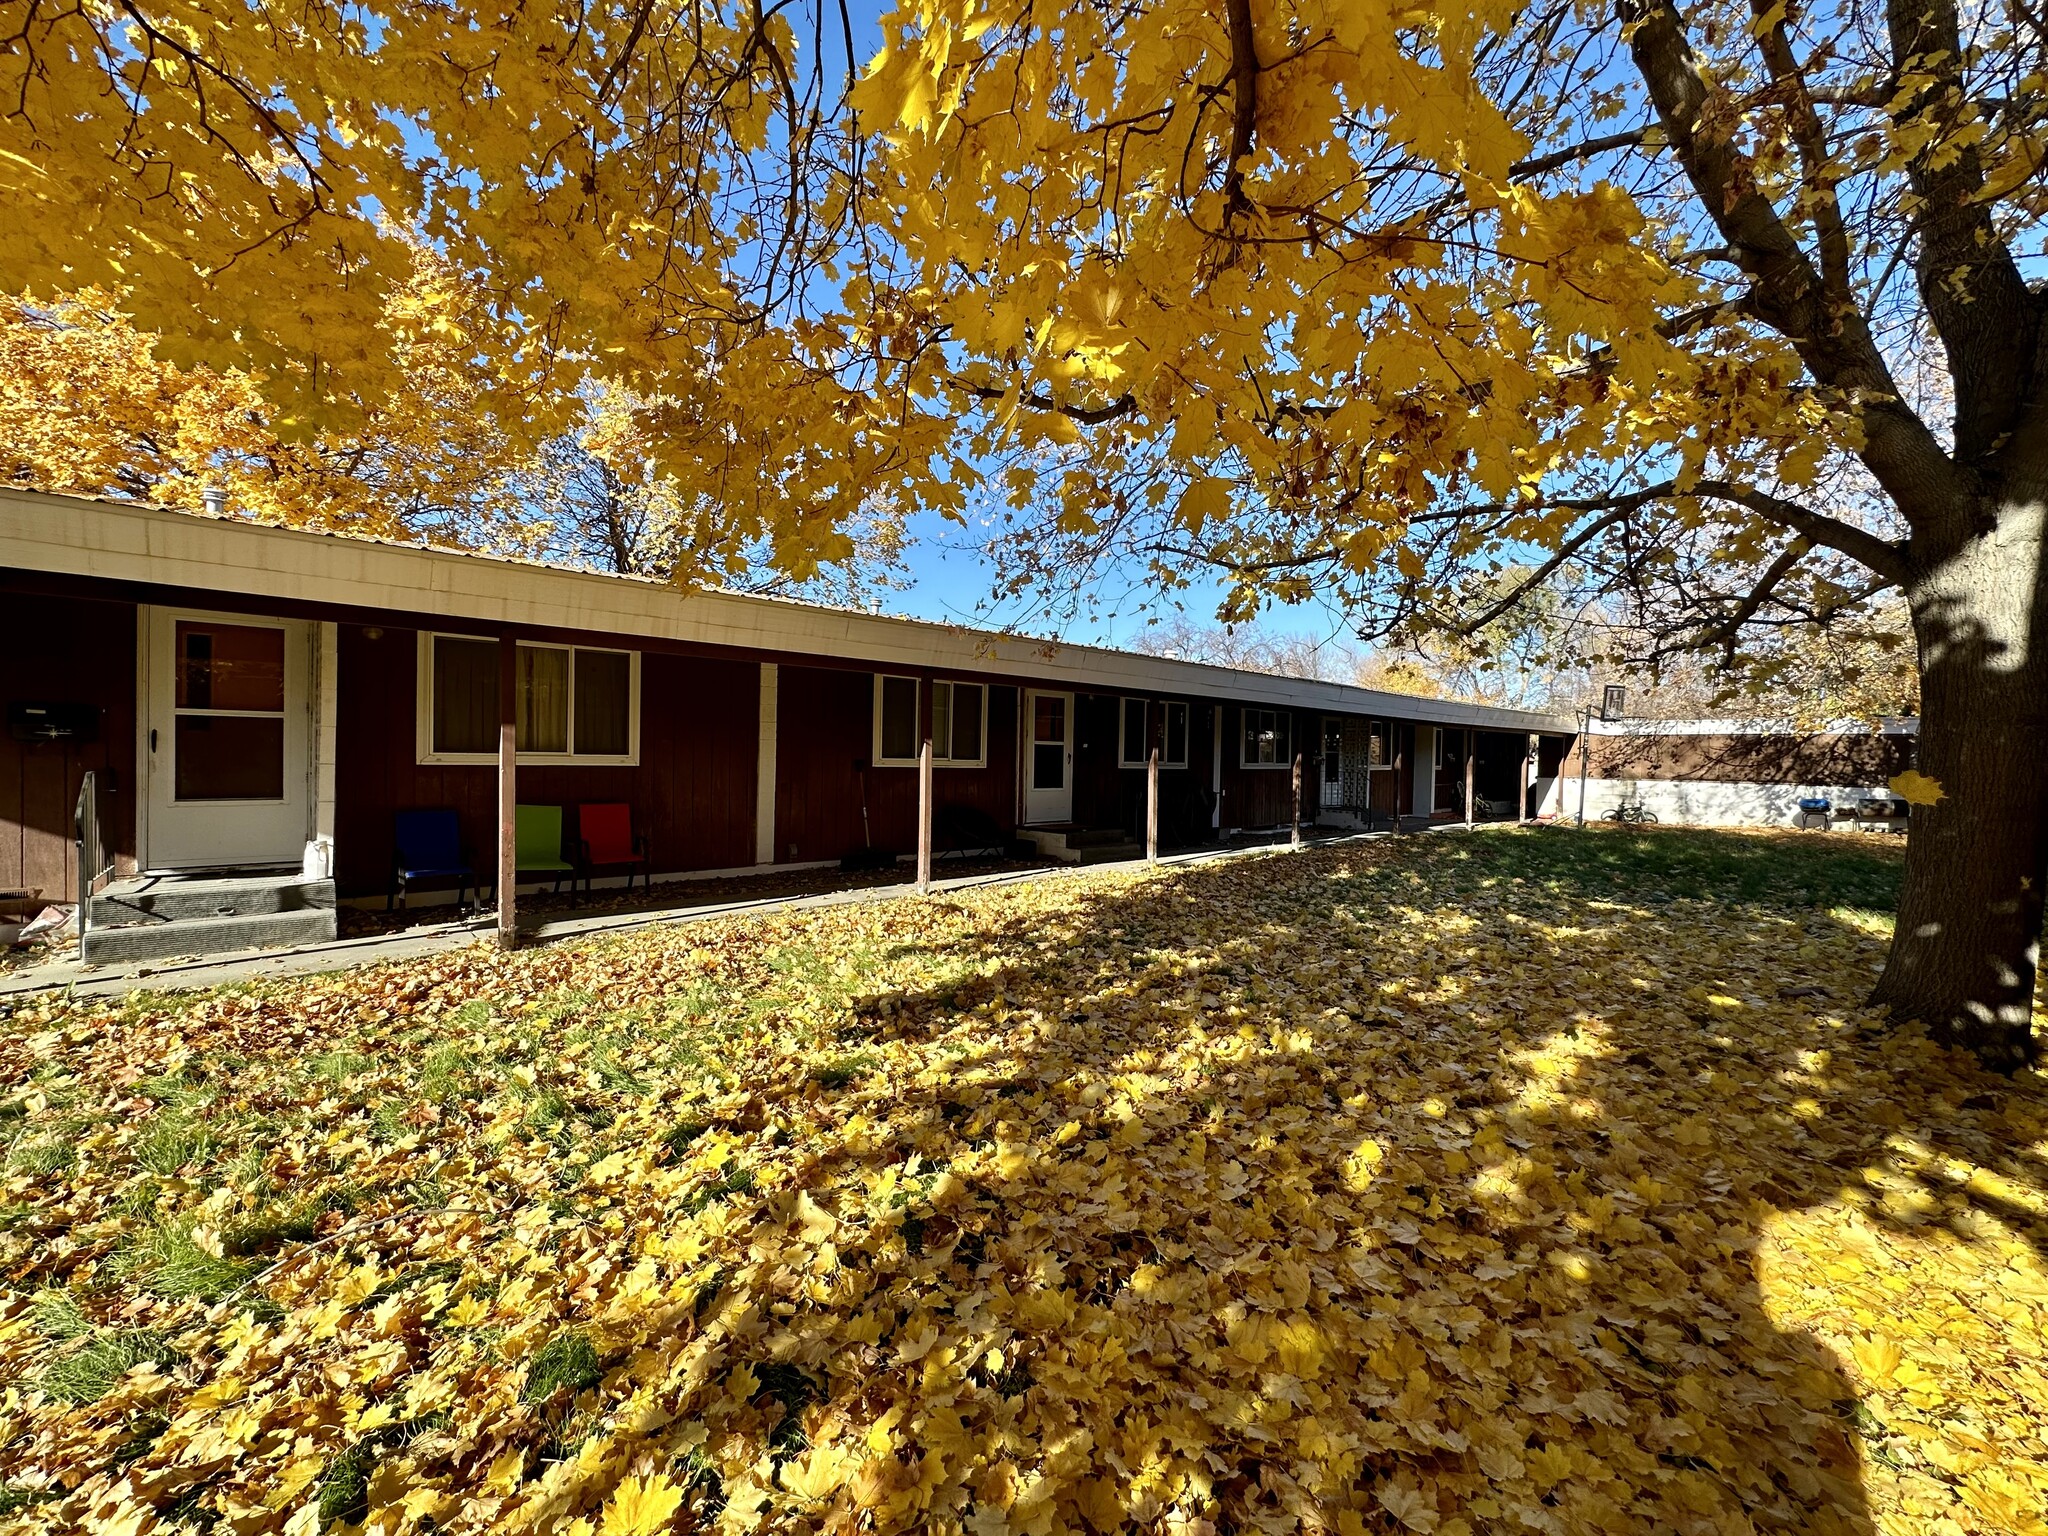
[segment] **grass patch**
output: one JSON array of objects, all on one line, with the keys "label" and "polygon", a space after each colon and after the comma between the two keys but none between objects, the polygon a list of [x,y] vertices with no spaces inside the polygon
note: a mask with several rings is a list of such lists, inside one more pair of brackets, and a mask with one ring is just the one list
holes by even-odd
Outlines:
[{"label": "grass patch", "polygon": [[274,1252],[289,1245],[314,1240],[323,1217],[333,1212],[348,1212],[358,1201],[354,1190],[345,1186],[306,1195],[291,1201],[269,1201],[247,1217],[228,1226],[224,1233],[224,1247],[228,1256],[238,1258]]},{"label": "grass patch", "polygon": [[1638,829],[1605,826],[1536,828],[1475,839],[1449,861],[1446,871],[1460,877],[1531,882],[1559,895],[1652,904],[1673,900],[1707,900],[1782,909],[1839,908],[1888,913],[1895,910],[1903,865],[1903,839],[1856,833],[1748,833],[1678,827]]},{"label": "grass patch", "polygon": [[603,1376],[594,1344],[586,1334],[572,1330],[553,1335],[532,1357],[521,1396],[527,1403],[544,1403],[566,1388],[572,1396],[596,1387]]},{"label": "grass patch", "polygon": [[879,1059],[871,1054],[863,1053],[836,1059],[813,1070],[809,1079],[821,1088],[832,1090],[843,1088],[874,1071],[879,1065]]},{"label": "grass patch", "polygon": [[360,1524],[367,1518],[369,1483],[376,1459],[376,1447],[367,1440],[330,1459],[323,1469],[318,1482],[318,1509],[321,1528]]},{"label": "grass patch", "polygon": [[752,1193],[757,1187],[757,1175],[751,1170],[737,1167],[729,1161],[721,1168],[719,1177],[696,1190],[685,1202],[686,1214],[699,1215],[712,1204],[738,1194]]},{"label": "grass patch", "polygon": [[197,1300],[213,1303],[230,1294],[261,1269],[260,1263],[213,1253],[197,1241],[191,1223],[173,1222],[157,1226],[118,1259],[116,1267],[126,1278],[168,1301]]},{"label": "grass patch", "polygon": [[59,1357],[44,1373],[39,1384],[50,1396],[75,1404],[93,1403],[108,1394],[131,1369],[148,1362],[166,1370],[183,1363],[185,1357],[159,1331],[142,1329],[94,1331],[82,1346]]},{"label": "grass patch", "polygon": [[0,1479],[0,1520],[26,1508],[61,1497],[65,1491],[61,1483],[42,1487],[33,1487]]},{"label": "grass patch", "polygon": [[137,1163],[150,1172],[166,1177],[175,1175],[192,1163],[202,1161],[210,1155],[215,1145],[213,1135],[207,1127],[179,1109],[166,1109],[155,1116],[133,1143],[133,1154]]},{"label": "grass patch", "polygon": [[351,1078],[372,1071],[377,1065],[377,1059],[365,1053],[344,1049],[318,1055],[310,1062],[310,1072],[315,1079],[340,1085]]},{"label": "grass patch", "polygon": [[706,1121],[697,1117],[687,1117],[675,1125],[662,1138],[664,1146],[672,1158],[681,1156],[709,1127]]},{"label": "grass patch", "polygon": [[76,1295],[68,1287],[50,1287],[38,1293],[32,1300],[30,1314],[32,1326],[45,1337],[57,1341],[67,1341],[88,1336],[94,1329],[83,1310]]},{"label": "grass patch", "polygon": [[76,1164],[77,1154],[75,1147],[64,1141],[49,1140],[26,1143],[16,1147],[9,1156],[7,1165],[10,1171],[39,1176],[48,1176],[68,1170]]}]

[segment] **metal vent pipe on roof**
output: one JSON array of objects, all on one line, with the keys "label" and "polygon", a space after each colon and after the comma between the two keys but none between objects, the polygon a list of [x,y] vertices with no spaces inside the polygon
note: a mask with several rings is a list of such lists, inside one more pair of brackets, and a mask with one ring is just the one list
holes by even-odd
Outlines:
[{"label": "metal vent pipe on roof", "polygon": [[217,485],[208,485],[201,490],[202,501],[208,514],[217,517],[226,516],[228,507],[228,493],[225,487]]}]

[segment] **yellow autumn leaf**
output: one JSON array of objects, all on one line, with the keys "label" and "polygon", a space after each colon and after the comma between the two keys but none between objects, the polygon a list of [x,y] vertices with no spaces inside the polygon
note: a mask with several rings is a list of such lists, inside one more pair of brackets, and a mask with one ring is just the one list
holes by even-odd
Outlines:
[{"label": "yellow autumn leaf", "polygon": [[1913,806],[1933,806],[1946,797],[1944,790],[1939,781],[1922,773],[1916,769],[1909,769],[1890,779],[1888,787],[1897,795]]},{"label": "yellow autumn leaf", "polygon": [[816,1203],[808,1192],[801,1192],[796,1203],[800,1230],[806,1242],[815,1245],[824,1243],[837,1231],[839,1223],[834,1216]]},{"label": "yellow autumn leaf", "polygon": [[1868,1335],[1852,1344],[1852,1354],[1858,1366],[1867,1377],[1881,1385],[1889,1382],[1902,1362],[1903,1354],[1899,1346],[1892,1340],[1882,1335]]},{"label": "yellow autumn leaf", "polygon": [[1387,1483],[1374,1490],[1377,1500],[1407,1531],[1434,1532],[1440,1523],[1440,1515],[1437,1509],[1413,1483],[1405,1480]]},{"label": "yellow autumn leaf", "polygon": [[1201,476],[1190,482],[1178,500],[1175,510],[1175,518],[1189,533],[1199,533],[1208,522],[1228,518],[1231,506],[1231,485],[1228,481],[1216,476]]},{"label": "yellow autumn leaf", "polygon": [[858,1451],[842,1442],[830,1442],[814,1446],[800,1461],[783,1466],[781,1476],[782,1487],[802,1502],[816,1502],[829,1498],[844,1486],[864,1459]]},{"label": "yellow autumn leaf", "polygon": [[621,1482],[606,1506],[599,1529],[599,1536],[652,1536],[666,1529],[684,1499],[684,1489],[672,1481],[666,1473],[657,1472],[643,1477],[628,1477]]}]

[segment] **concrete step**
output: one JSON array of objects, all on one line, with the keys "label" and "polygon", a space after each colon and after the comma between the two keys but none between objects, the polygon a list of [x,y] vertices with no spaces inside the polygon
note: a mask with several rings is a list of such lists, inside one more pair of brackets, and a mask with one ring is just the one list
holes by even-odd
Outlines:
[{"label": "concrete step", "polygon": [[1131,840],[1130,833],[1120,828],[1092,829],[1073,828],[1064,833],[1067,847],[1077,850],[1090,847],[1127,845]]},{"label": "concrete step", "polygon": [[115,882],[92,898],[89,927],[96,928],[247,916],[273,915],[334,908],[335,896],[333,880],[251,873],[216,876],[143,876]]},{"label": "concrete step", "polygon": [[179,957],[223,954],[246,950],[287,947],[333,941],[338,935],[337,915],[332,905],[227,916],[197,917],[105,927],[89,926],[83,940],[82,959],[92,965],[118,965]]},{"label": "concrete step", "polygon": [[1144,858],[1144,846],[1136,842],[1125,841],[1117,843],[1091,843],[1071,849],[1070,858],[1081,865],[1094,865]]}]

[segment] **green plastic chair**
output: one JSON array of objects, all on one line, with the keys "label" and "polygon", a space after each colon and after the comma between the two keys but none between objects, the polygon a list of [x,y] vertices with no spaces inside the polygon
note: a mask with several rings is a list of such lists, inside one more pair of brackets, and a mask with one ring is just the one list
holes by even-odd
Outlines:
[{"label": "green plastic chair", "polygon": [[574,875],[575,866],[563,856],[563,810],[561,806],[520,804],[515,809],[515,851],[517,872],[521,874],[554,875],[554,893],[559,894],[563,878]]}]

